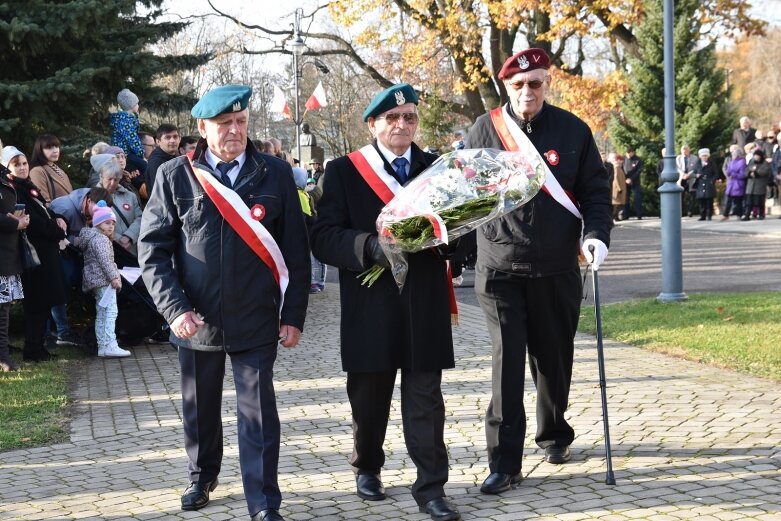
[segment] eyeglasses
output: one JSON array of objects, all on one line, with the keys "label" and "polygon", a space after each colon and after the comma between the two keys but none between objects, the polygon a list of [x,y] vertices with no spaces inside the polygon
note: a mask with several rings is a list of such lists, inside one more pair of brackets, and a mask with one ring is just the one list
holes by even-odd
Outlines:
[{"label": "eyeglasses", "polygon": [[522,90],[525,84],[532,90],[536,90],[542,87],[545,82],[545,79],[541,80],[532,80],[527,82],[519,81],[514,81],[510,84],[512,88],[518,90]]},{"label": "eyeglasses", "polygon": [[405,123],[412,125],[418,123],[418,117],[417,113],[388,113],[384,115],[377,118],[378,119],[385,119],[388,124],[391,125],[397,124],[403,116],[403,118]]}]

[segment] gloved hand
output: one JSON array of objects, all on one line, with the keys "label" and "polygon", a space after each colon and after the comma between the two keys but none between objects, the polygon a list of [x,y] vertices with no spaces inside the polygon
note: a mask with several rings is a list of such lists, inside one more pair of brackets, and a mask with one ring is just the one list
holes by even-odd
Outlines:
[{"label": "gloved hand", "polygon": [[[591,238],[584,241],[581,249],[586,260],[590,265],[591,263],[593,271],[598,271],[599,267],[604,261],[608,254],[608,248],[603,242],[597,239]],[[592,247],[594,251],[592,256],[591,249]]]},{"label": "gloved hand", "polygon": [[364,247],[364,253],[369,260],[375,264],[387,269],[390,269],[390,263],[379,243],[377,235],[370,235],[367,240]]}]

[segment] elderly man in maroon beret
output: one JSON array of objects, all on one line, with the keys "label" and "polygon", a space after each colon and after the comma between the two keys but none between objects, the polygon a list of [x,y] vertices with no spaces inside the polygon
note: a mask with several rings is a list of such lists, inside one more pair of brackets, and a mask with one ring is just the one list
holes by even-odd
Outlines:
[{"label": "elderly man in maroon beret", "polygon": [[562,464],[569,460],[574,431],[565,418],[573,364],[574,342],[582,296],[582,282],[578,260],[580,250],[595,271],[607,256],[611,225],[611,194],[606,171],[589,127],[573,114],[545,102],[551,83],[549,57],[543,49],[531,48],[515,54],[506,61],[499,74],[507,90],[509,102],[478,118],[466,138],[466,148],[492,148],[521,151],[540,157],[546,168],[545,187],[527,205],[482,227],[478,233],[478,255],[475,289],[489,326],[493,351],[493,392],[486,416],[486,432],[490,474],[481,487],[482,493],[499,494],[520,482],[526,419],[523,401],[525,358],[528,350],[530,370],[537,389],[536,417],[537,421],[536,443],[544,450],[547,463]]}]

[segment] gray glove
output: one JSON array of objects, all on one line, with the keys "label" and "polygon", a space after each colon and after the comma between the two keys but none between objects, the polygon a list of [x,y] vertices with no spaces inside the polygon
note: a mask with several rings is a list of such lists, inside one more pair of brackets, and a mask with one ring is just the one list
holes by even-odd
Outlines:
[{"label": "gray glove", "polygon": [[367,258],[373,263],[387,269],[391,267],[389,261],[380,245],[376,235],[370,235],[367,240],[364,247],[364,252]]}]

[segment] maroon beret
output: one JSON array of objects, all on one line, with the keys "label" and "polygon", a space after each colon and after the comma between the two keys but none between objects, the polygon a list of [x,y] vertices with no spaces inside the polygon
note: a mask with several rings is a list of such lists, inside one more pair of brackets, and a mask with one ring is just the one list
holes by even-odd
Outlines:
[{"label": "maroon beret", "polygon": [[516,74],[542,68],[547,69],[550,67],[550,59],[547,53],[543,49],[537,48],[529,48],[514,55],[507,60],[502,67],[497,77],[501,80],[509,78]]}]

